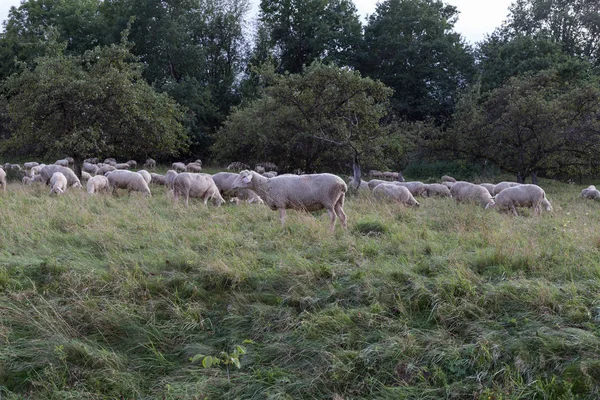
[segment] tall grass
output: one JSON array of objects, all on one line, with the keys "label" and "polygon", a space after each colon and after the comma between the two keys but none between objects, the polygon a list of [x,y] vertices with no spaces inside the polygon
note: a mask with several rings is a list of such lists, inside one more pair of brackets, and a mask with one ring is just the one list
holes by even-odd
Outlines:
[{"label": "tall grass", "polygon": [[[599,398],[600,262],[599,203],[577,199],[580,188],[543,181],[555,212],[517,218],[446,199],[422,199],[418,210],[377,203],[368,195],[349,196],[345,206],[350,228],[330,234],[327,214],[289,212],[286,228],[281,227],[276,213],[260,206],[215,207],[173,205],[163,188],[152,187],[153,196],[90,196],[74,189],[61,196],[49,196],[47,187],[24,187],[14,183],[0,201],[0,399],[77,399],[203,399],[207,398],[280,399],[403,399],[466,399]],[[240,356],[241,368],[221,365],[208,368],[189,360],[196,354],[224,357],[248,339],[247,353]]]}]

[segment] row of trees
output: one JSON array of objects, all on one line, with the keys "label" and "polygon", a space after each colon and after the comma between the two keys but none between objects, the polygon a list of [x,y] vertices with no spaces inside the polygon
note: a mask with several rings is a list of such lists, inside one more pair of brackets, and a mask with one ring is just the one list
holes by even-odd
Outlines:
[{"label": "row of trees", "polygon": [[12,8],[0,44],[0,134],[4,139],[4,152],[47,155],[71,154],[78,158],[94,155],[182,157],[210,157],[219,161],[274,161],[288,169],[351,169],[359,177],[362,166],[400,169],[409,158],[456,158],[493,163],[523,179],[526,175],[594,173],[598,167],[592,156],[598,147],[598,69],[600,65],[600,6],[588,0],[516,0],[505,23],[473,49],[453,29],[458,16],[457,9],[438,0],[383,0],[363,25],[351,0],[261,0],[257,22],[248,24],[249,0],[25,0],[19,8]]}]

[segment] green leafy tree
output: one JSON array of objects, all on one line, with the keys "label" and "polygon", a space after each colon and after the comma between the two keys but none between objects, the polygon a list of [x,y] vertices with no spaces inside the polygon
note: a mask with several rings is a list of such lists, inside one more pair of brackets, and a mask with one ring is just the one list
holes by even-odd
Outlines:
[{"label": "green leafy tree", "polygon": [[364,45],[361,55],[360,70],[364,75],[381,81],[393,89],[392,106],[397,116],[410,121],[422,121],[430,117],[442,122],[452,116],[458,92],[474,79],[475,74],[474,59],[470,49],[453,29],[457,16],[457,9],[438,0],[385,0],[378,4],[376,10],[369,18],[364,35]]},{"label": "green leafy tree", "polygon": [[356,51],[361,41],[362,35],[362,29],[356,8],[351,0],[262,0],[260,4],[260,21],[267,27],[271,44],[278,62],[277,72],[301,73],[304,67],[309,65],[314,61],[321,61],[327,63],[334,63],[340,66],[349,65],[355,65]]},{"label": "green leafy tree", "polygon": [[187,141],[182,123],[183,113],[179,106],[167,95],[158,93],[141,78],[141,64],[130,61],[132,57],[126,44],[95,48],[79,56],[62,55],[38,58],[34,69],[24,69],[22,73],[11,76],[6,83],[8,104],[8,113],[12,128],[12,135],[4,148],[24,154],[46,156],[69,155],[76,160],[76,173],[80,175],[81,162],[85,157],[110,155],[121,158],[137,158],[169,156],[186,149]]},{"label": "green leafy tree", "polygon": [[315,62],[301,74],[270,75],[272,84],[266,88],[263,97],[230,115],[218,136],[215,150],[222,158],[234,156],[241,160],[254,161],[267,159],[281,161],[291,160],[295,164],[288,167],[299,166],[309,173],[317,167],[337,168],[352,167],[355,178],[360,178],[362,163],[381,157],[387,141],[394,142],[389,130],[380,122],[388,114],[389,98],[393,92],[380,82],[363,77],[356,71]]}]

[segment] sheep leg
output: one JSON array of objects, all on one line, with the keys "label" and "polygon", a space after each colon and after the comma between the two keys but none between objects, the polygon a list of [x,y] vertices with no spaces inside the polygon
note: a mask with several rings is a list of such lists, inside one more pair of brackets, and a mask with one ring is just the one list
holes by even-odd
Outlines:
[{"label": "sheep leg", "polygon": [[518,214],[514,205],[515,204],[511,204],[511,209],[514,215],[517,216],[518,216]]},{"label": "sheep leg", "polygon": [[332,209],[327,209],[327,212],[330,218],[330,229],[333,233],[335,231],[336,215],[335,211]]},{"label": "sheep leg", "polygon": [[189,207],[189,190],[186,190],[185,195],[185,206],[188,207]]},{"label": "sheep leg", "polygon": [[283,228],[285,226],[286,212],[284,208],[279,208],[280,220]]},{"label": "sheep leg", "polygon": [[338,200],[334,206],[334,209],[336,213],[339,218],[343,228],[347,228],[347,219],[346,215],[343,210],[344,199],[345,195],[342,195]]}]

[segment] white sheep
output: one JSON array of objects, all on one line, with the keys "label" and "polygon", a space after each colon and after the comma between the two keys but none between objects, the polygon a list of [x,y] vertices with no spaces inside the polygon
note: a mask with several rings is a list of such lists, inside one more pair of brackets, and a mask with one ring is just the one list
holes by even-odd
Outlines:
[{"label": "white sheep", "polygon": [[[353,176],[349,176],[351,177],[348,177],[348,186],[354,189],[355,190],[364,191],[368,191],[369,189],[368,182],[361,179],[360,183],[358,186]],[[267,174],[263,174],[263,175],[268,177]]]},{"label": "white sheep", "polygon": [[172,164],[172,169],[179,173],[181,172],[185,172],[186,170],[186,166],[184,163],[180,162],[176,162]]},{"label": "white sheep", "polygon": [[189,206],[189,197],[201,198],[206,206],[208,201],[212,199],[215,206],[220,206],[224,201],[215,183],[209,174],[191,173],[181,173],[176,176],[173,183],[174,191],[173,201],[177,202],[180,195],[184,196],[186,208]]},{"label": "white sheep", "polygon": [[539,215],[543,206],[546,211],[552,211],[552,207],[550,203],[547,199],[544,190],[539,186],[531,184],[521,184],[521,185],[510,187],[503,190],[495,196],[496,205],[499,211],[512,211],[515,216],[519,216],[516,210],[516,207],[531,207],[534,211],[534,215]]},{"label": "white sheep", "polygon": [[494,189],[496,185],[491,183],[481,183],[479,185],[487,189],[490,194],[490,195],[494,196]]},{"label": "white sheep", "polygon": [[0,186],[2,186],[4,192],[5,191],[6,193],[7,188],[6,171],[5,173],[4,169],[0,168]]},{"label": "white sheep", "polygon": [[161,175],[156,173],[150,173],[151,177],[151,183],[158,185],[166,185],[166,182],[165,175]]},{"label": "white sheep", "polygon": [[99,166],[95,164],[88,162],[84,162],[82,167],[82,171],[89,173],[93,175],[96,175],[99,168]]},{"label": "white sheep", "polygon": [[67,157],[66,156],[65,161],[66,159],[69,165],[74,165],[75,162],[73,158],[71,157]]},{"label": "white sheep", "polygon": [[256,165],[254,170],[258,173],[260,174],[264,174],[266,171],[264,167],[260,165]]},{"label": "white sheep", "polygon": [[52,176],[55,172],[59,172],[63,174],[66,178],[69,186],[82,188],[80,180],[70,168],[57,165],[48,165],[43,167],[40,171],[40,175],[42,176],[42,181],[44,184],[48,184]]},{"label": "white sheep", "polygon": [[175,178],[178,174],[175,170],[168,170],[165,175],[165,184],[168,190],[173,190],[173,182]]},{"label": "white sheep", "polygon": [[22,179],[22,184],[25,185],[30,185],[32,180],[32,178],[31,177],[26,175]]},{"label": "white sheep", "polygon": [[[263,162],[256,165],[259,166],[263,168],[267,172],[273,171],[277,171],[278,169],[277,165],[273,164],[275,163],[267,162]],[[249,168],[244,168],[247,169]]]},{"label": "white sheep", "polygon": [[84,171],[82,171],[81,174],[81,180],[82,182],[86,182],[90,180],[88,179],[91,179],[92,175]]},{"label": "white sheep", "polygon": [[425,184],[425,189],[422,194],[425,197],[452,197],[451,194],[450,189],[446,186],[442,184],[432,183],[434,184]]},{"label": "white sheep", "polygon": [[87,183],[87,193],[92,194],[99,192],[108,192],[110,185],[107,177],[102,175],[97,175],[90,179]]},{"label": "white sheep", "polygon": [[68,183],[67,178],[63,173],[59,172],[54,172],[51,177],[50,179],[50,183],[51,189],[50,194],[62,194],[67,189],[67,185]]},{"label": "white sheep", "polygon": [[60,165],[58,166],[68,167],[69,165],[69,163],[67,159],[61,159],[56,161],[55,161],[54,165]]},{"label": "white sheep", "polygon": [[150,169],[155,169],[156,167],[156,162],[154,159],[150,158],[148,158],[144,164],[144,167]]},{"label": "white sheep", "polygon": [[104,164],[96,171],[96,175],[105,175],[109,172],[115,171],[117,169],[113,166],[108,164]]},{"label": "white sheep", "polygon": [[457,182],[450,190],[453,198],[458,202],[477,202],[486,209],[494,206],[494,200],[488,191],[488,190],[481,186],[467,182]]},{"label": "white sheep", "polygon": [[141,175],[142,175],[147,184],[151,184],[150,183],[152,179],[151,174],[145,170],[140,170],[136,172]]},{"label": "white sheep", "polygon": [[133,169],[137,168],[137,162],[134,160],[129,160],[125,163],[127,164]]},{"label": "white sheep", "polygon": [[497,184],[494,187],[492,195],[495,196],[501,192],[501,191],[507,189],[505,188],[513,187],[521,185],[520,183],[514,182],[501,182]]},{"label": "white sheep", "polygon": [[200,173],[202,170],[202,165],[195,162],[191,162],[193,163],[188,163],[185,168],[186,172]]},{"label": "white sheep", "polygon": [[23,164],[24,169],[28,171],[32,169],[32,168],[41,165],[37,162],[27,162]]},{"label": "white sheep", "polygon": [[227,167],[227,171],[228,170],[240,171],[246,169],[250,169],[250,167],[248,165],[241,162],[236,162],[238,161],[230,163]]},{"label": "white sheep", "polygon": [[128,170],[130,169],[130,165],[126,163],[117,163],[117,164],[113,166],[118,170]]},{"label": "white sheep", "polygon": [[442,182],[450,182],[454,183],[458,181],[454,178],[450,176],[446,175],[445,175],[441,177]]},{"label": "white sheep", "polygon": [[40,165],[32,167],[29,172],[29,176],[32,177],[33,177],[40,174],[42,168],[46,166],[45,164],[40,164]]},{"label": "white sheep", "polygon": [[383,183],[376,186],[373,190],[373,194],[376,198],[381,200],[386,199],[392,200],[406,205],[411,206],[419,207],[420,205],[415,199],[414,197],[407,187],[394,184],[395,183]]},{"label": "white sheep", "polygon": [[107,158],[104,160],[104,164],[106,164],[112,166],[116,166],[117,163],[115,158]]},{"label": "white sheep", "polygon": [[106,175],[113,193],[115,195],[118,189],[127,189],[129,194],[133,191],[141,192],[151,197],[151,193],[147,183],[141,175],[135,172],[124,170],[116,170],[111,172]]},{"label": "white sheep", "polygon": [[238,173],[220,172],[213,175],[212,178],[219,190],[222,196],[229,196],[231,195],[238,198],[237,204],[241,201],[248,200],[249,203],[256,203],[263,204],[262,199],[255,192],[250,189],[233,189],[232,186],[236,179],[239,175]]},{"label": "white sheep", "polygon": [[414,197],[421,196],[425,190],[425,186],[426,185],[421,182],[415,181],[411,182],[393,182],[394,184],[406,187],[411,193]]},{"label": "white sheep", "polygon": [[273,177],[278,176],[278,173],[275,171],[268,171],[262,174],[262,175],[268,178],[272,178]]},{"label": "white sheep", "polygon": [[376,179],[371,179],[367,184],[368,187],[371,191],[375,189],[376,186],[383,183],[389,183],[388,181]]},{"label": "white sheep", "polygon": [[587,188],[582,190],[580,196],[582,198],[597,200],[599,200],[600,198],[600,191],[597,190],[594,185],[591,185]]},{"label": "white sheep", "polygon": [[279,210],[281,224],[285,224],[286,209],[293,209],[311,211],[326,209],[330,218],[330,229],[334,232],[337,214],[343,227],[347,228],[347,219],[343,209],[344,202],[347,185],[342,179],[335,175],[325,173],[298,176],[290,175],[282,175],[272,178],[267,178],[253,171],[243,170],[232,184],[232,189],[251,189],[259,195],[272,210]]}]

